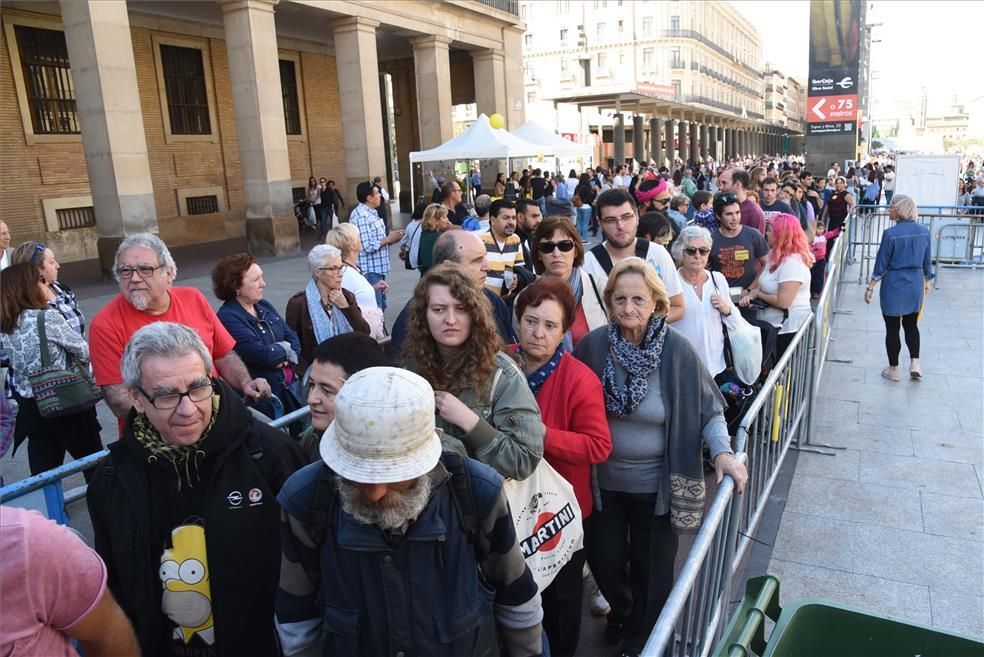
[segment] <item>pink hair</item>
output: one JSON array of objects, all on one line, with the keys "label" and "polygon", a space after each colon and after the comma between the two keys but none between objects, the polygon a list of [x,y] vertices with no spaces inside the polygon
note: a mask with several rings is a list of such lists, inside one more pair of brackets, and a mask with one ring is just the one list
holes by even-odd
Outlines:
[{"label": "pink hair", "polygon": [[773,245],[769,255],[769,271],[774,272],[786,258],[794,254],[799,254],[807,267],[811,267],[815,263],[815,259],[810,250],[806,235],[801,226],[798,218],[786,213],[780,213],[773,216],[769,225],[772,232]]}]

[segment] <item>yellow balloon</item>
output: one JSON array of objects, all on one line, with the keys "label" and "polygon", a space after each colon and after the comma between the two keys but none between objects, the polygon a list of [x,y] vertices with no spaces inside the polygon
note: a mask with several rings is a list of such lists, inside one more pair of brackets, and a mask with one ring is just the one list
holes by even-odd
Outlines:
[{"label": "yellow balloon", "polygon": [[495,113],[489,117],[489,122],[491,127],[495,129],[502,129],[505,125],[505,119],[500,113]]}]

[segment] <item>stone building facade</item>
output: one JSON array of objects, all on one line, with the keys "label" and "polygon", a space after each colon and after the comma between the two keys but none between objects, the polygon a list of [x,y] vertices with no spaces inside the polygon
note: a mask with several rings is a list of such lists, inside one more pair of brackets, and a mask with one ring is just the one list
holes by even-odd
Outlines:
[{"label": "stone building facade", "polygon": [[0,11],[0,141],[4,155],[4,184],[0,190],[0,215],[9,224],[15,242],[34,238],[49,244],[64,262],[99,257],[105,272],[118,242],[129,234],[150,229],[174,246],[245,236],[256,254],[295,253],[299,239],[292,205],[311,175],[334,179],[351,207],[357,183],[379,175],[390,185],[403,180],[402,204],[408,206],[411,171],[407,153],[436,146],[452,137],[452,104],[477,103],[480,112],[502,114],[513,129],[524,121],[521,57],[522,24],[513,0],[381,1],[201,0],[197,2],[66,0],[59,2],[9,2]]}]

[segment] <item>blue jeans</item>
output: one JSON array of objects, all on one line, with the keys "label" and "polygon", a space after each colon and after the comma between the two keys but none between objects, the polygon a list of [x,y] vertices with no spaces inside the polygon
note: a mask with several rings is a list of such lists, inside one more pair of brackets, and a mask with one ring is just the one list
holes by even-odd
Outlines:
[{"label": "blue jeans", "polygon": [[592,210],[591,206],[583,206],[576,209],[577,222],[576,222],[578,234],[582,240],[586,240],[588,235],[588,228],[591,218]]},{"label": "blue jeans", "polygon": [[[375,286],[379,281],[387,279],[385,275],[380,274],[373,272],[365,272],[365,276],[369,283]],[[379,308],[385,312],[386,308],[386,295],[377,289],[375,293],[376,298]]]},{"label": "blue jeans", "polygon": [[886,204],[890,206],[892,199],[894,195],[894,190],[884,190]]}]

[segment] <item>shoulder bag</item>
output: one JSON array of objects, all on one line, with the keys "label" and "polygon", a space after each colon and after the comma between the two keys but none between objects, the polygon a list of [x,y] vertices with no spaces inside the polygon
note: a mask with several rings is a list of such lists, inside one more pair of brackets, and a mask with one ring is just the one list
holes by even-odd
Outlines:
[{"label": "shoulder bag", "polygon": [[76,414],[94,407],[102,397],[101,389],[92,382],[79,366],[70,353],[66,355],[68,363],[65,369],[53,367],[46,337],[44,314],[43,310],[38,315],[37,327],[40,344],[42,367],[28,375],[36,404],[42,417],[59,417]]}]

